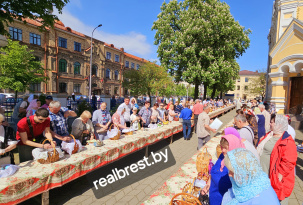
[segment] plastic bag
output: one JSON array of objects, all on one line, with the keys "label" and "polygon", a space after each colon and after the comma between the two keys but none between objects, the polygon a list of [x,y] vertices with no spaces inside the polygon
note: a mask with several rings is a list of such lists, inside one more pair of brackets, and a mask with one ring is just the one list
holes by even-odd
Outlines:
[{"label": "plastic bag", "polygon": [[122,133],[125,133],[130,132],[135,130],[132,128],[127,128],[129,129],[124,129],[123,128]]},{"label": "plastic bag", "polygon": [[117,133],[121,132],[115,127],[116,128],[107,131],[107,137],[106,135],[105,139],[109,139],[115,137],[117,135],[119,134]]},{"label": "plastic bag", "polygon": [[159,126],[156,124],[150,124],[149,123],[148,128],[153,129],[155,129]]},{"label": "plastic bag", "polygon": [[[71,142],[67,142],[63,141],[61,145],[62,149],[62,150],[66,151],[69,155],[72,155],[72,151],[74,150],[74,146],[75,144],[74,140],[69,141]],[[82,145],[80,141],[76,139],[76,143],[78,144],[79,148],[77,152],[80,152],[82,148]]]},{"label": "plastic bag", "polygon": [[[42,159],[47,160],[48,154],[49,151],[53,152],[53,148],[51,149],[36,148],[32,150],[32,153],[34,160]],[[64,153],[62,151],[59,147],[56,147],[56,149],[59,154],[59,158],[63,158],[64,157]]]},{"label": "plastic bag", "polygon": [[20,167],[16,165],[6,164],[7,165],[2,165],[2,167],[0,171],[0,178],[2,178],[10,176],[14,174]]}]

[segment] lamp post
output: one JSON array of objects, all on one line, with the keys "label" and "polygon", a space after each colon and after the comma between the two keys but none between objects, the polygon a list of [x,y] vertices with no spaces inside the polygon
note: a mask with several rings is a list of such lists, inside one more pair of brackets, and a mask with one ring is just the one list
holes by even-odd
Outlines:
[{"label": "lamp post", "polygon": [[92,86],[92,51],[93,49],[92,44],[93,34],[94,32],[97,28],[102,26],[102,24],[100,24],[92,31],[91,42],[91,49],[90,64],[90,68],[89,83],[89,103],[91,99],[91,94],[92,90],[91,92]]}]

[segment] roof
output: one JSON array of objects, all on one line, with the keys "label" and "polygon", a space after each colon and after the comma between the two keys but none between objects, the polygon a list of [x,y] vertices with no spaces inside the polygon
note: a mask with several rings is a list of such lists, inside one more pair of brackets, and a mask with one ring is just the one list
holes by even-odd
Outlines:
[{"label": "roof", "polygon": [[114,44],[109,44],[105,42],[104,41],[104,45],[111,48],[115,49],[121,52],[121,51],[125,50],[122,48],[120,49],[115,47]]},{"label": "roof", "polygon": [[131,54],[125,52],[125,56],[130,57],[128,58],[132,58],[139,61],[145,62],[149,62],[150,61],[146,60],[143,58],[138,57]]},{"label": "roof", "polygon": [[261,74],[257,71],[255,72],[247,70],[243,70],[239,72],[239,75],[258,75]]}]

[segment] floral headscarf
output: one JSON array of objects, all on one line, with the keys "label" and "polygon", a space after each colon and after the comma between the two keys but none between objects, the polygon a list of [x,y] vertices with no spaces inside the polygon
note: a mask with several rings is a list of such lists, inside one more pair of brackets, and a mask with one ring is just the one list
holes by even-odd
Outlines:
[{"label": "floral headscarf", "polygon": [[227,135],[231,134],[235,136],[241,140],[240,134],[239,133],[236,129],[232,127],[229,127],[224,129],[224,134]]},{"label": "floral headscarf", "polygon": [[271,185],[268,176],[262,169],[253,153],[246,149],[239,148],[228,152],[226,159],[226,165],[229,170],[233,171],[234,176],[230,178],[232,184],[232,188],[235,198],[228,203],[228,205],[232,205],[244,202],[249,200],[260,194],[264,190],[268,189]]}]

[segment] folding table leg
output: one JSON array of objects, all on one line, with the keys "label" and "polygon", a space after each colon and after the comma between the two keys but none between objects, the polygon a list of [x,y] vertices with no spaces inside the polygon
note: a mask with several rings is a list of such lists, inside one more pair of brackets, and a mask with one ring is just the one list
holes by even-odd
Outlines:
[{"label": "folding table leg", "polygon": [[170,144],[174,143],[173,142],[173,135],[171,135],[171,139]]},{"label": "folding table leg", "polygon": [[41,199],[42,203],[40,204],[45,205],[49,205],[49,191],[45,192],[43,192],[41,196]]},{"label": "folding table leg", "polygon": [[148,157],[148,146],[146,146],[145,151],[145,157]]}]

